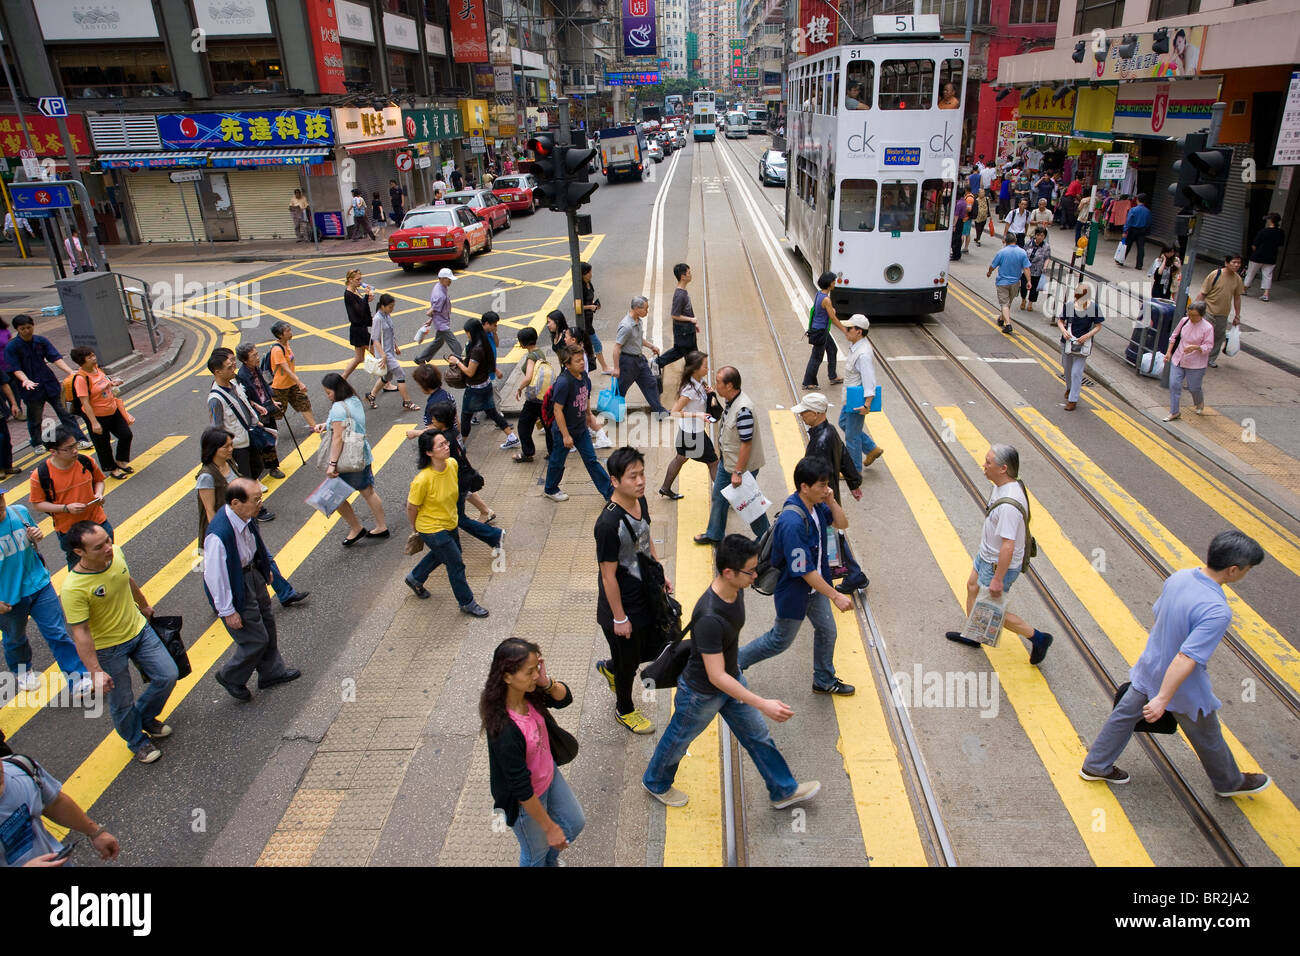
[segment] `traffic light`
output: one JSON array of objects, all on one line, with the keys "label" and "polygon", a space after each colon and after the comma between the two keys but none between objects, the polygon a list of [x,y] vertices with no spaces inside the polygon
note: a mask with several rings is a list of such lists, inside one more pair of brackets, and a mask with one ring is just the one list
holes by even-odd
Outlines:
[{"label": "traffic light", "polygon": [[598,184],[589,182],[589,164],[596,155],[596,149],[576,145],[565,148],[562,155],[565,196],[564,207],[575,209],[589,201],[592,194],[598,188]]},{"label": "traffic light", "polygon": [[1227,148],[1207,146],[1208,135],[1201,133],[1187,135],[1179,142],[1183,157],[1173,165],[1179,181],[1169,187],[1177,208],[1212,214],[1222,212],[1231,167],[1232,151]]},{"label": "traffic light", "polygon": [[558,201],[563,190],[559,174],[561,170],[558,160],[557,147],[551,134],[539,133],[528,140],[526,147],[535,157],[526,167],[526,172],[530,173],[538,182],[537,191],[545,201],[547,208],[554,210],[559,209]]}]

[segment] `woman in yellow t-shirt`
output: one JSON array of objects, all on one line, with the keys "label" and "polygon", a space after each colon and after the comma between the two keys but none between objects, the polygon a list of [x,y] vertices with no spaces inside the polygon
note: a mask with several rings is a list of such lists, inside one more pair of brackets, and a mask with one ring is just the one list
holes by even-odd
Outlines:
[{"label": "woman in yellow t-shirt", "polygon": [[457,530],[459,486],[458,464],[451,456],[451,448],[446,436],[438,432],[425,432],[418,439],[418,471],[411,484],[406,509],[408,519],[428,550],[404,581],[418,597],[426,600],[431,594],[423,585],[431,572],[440,565],[445,565],[452,590],[461,611],[475,617],[487,617],[489,612],[476,602],[467,581]]}]

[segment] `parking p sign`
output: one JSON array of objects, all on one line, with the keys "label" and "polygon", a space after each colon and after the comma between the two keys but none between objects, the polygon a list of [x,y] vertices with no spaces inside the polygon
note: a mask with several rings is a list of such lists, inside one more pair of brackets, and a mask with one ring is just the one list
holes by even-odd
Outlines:
[{"label": "parking p sign", "polygon": [[50,118],[66,118],[68,115],[66,99],[62,97],[42,97],[38,103],[38,108],[43,115]]}]

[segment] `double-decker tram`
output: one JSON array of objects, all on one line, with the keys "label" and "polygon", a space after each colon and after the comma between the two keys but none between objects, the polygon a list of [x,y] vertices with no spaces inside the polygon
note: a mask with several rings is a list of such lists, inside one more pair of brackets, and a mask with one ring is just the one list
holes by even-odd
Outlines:
[{"label": "double-decker tram", "polygon": [[866,313],[870,318],[915,316],[944,310],[961,135],[968,45],[941,39],[937,16],[877,17],[873,41],[835,47],[792,64],[788,76],[788,175],[786,205],[786,234],[816,276],[828,270],[838,275],[831,297],[838,314]]},{"label": "double-decker tram", "polygon": [[712,141],[716,139],[717,120],[714,91],[705,89],[694,91],[692,105],[692,122],[693,140],[698,141]]}]

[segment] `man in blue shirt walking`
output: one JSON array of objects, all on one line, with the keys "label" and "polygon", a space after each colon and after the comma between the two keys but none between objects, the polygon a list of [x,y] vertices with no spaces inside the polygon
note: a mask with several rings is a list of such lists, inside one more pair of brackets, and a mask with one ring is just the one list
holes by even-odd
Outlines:
[{"label": "man in blue shirt walking", "polygon": [[[1137,194],[1136,203],[1127,214],[1123,232],[1123,240],[1126,244],[1125,259],[1129,250],[1136,247],[1136,267],[1140,270],[1144,265],[1144,247],[1150,224],[1151,214],[1146,204],[1147,198],[1145,194]],[[1122,269],[1125,265],[1122,260],[1118,264]]]},{"label": "man in blue shirt walking", "polygon": [[805,618],[811,620],[814,628],[813,692],[846,696],[854,694],[855,688],[836,677],[833,660],[837,632],[831,604],[843,612],[851,609],[853,599],[833,589],[827,545],[836,530],[846,530],[849,521],[835,498],[831,483],[831,465],[820,457],[804,457],[797,463],[792,477],[798,491],[786,500],[774,526],[771,542],[771,561],[782,570],[773,595],[777,618],[769,631],[739,649],[738,664],[742,672],[758,662],[777,655],[792,645]]},{"label": "man in blue shirt walking", "polygon": [[1263,547],[1242,532],[1232,530],[1217,534],[1209,545],[1204,568],[1179,570],[1170,576],[1154,606],[1155,622],[1142,655],[1130,671],[1130,684],[1090,748],[1079,774],[1085,779],[1124,785],[1131,777],[1114,763],[1127,744],[1140,717],[1154,724],[1169,710],[1195,750],[1219,797],[1230,797],[1256,793],[1267,788],[1272,780],[1264,773],[1241,773],[1224,738],[1216,713],[1222,704],[1213,693],[1206,666],[1231,622],[1232,612],[1222,588],[1237,582],[1264,559]]},{"label": "man in blue shirt walking", "polygon": [[1017,242],[1014,234],[1008,229],[1004,236],[1004,248],[995,255],[986,272],[986,277],[992,276],[996,269],[997,275],[995,280],[997,299],[1000,310],[998,321],[998,328],[1006,334],[1014,334],[1011,319],[1011,305],[1018,291],[1022,274],[1028,284],[1032,281],[1030,273],[1031,265],[1029,256]]},{"label": "man in blue shirt walking", "polygon": [[41,448],[41,433],[44,406],[48,402],[62,425],[78,436],[78,448],[87,449],[93,447],[76,419],[66,409],[62,400],[61,382],[50,369],[48,363],[54,364],[66,375],[72,375],[74,370],[68,366],[59,352],[45,337],[34,334],[34,321],[30,315],[20,314],[13,319],[14,337],[6,344],[4,352],[5,360],[23,390],[23,399],[28,404],[27,423],[32,450]]}]

